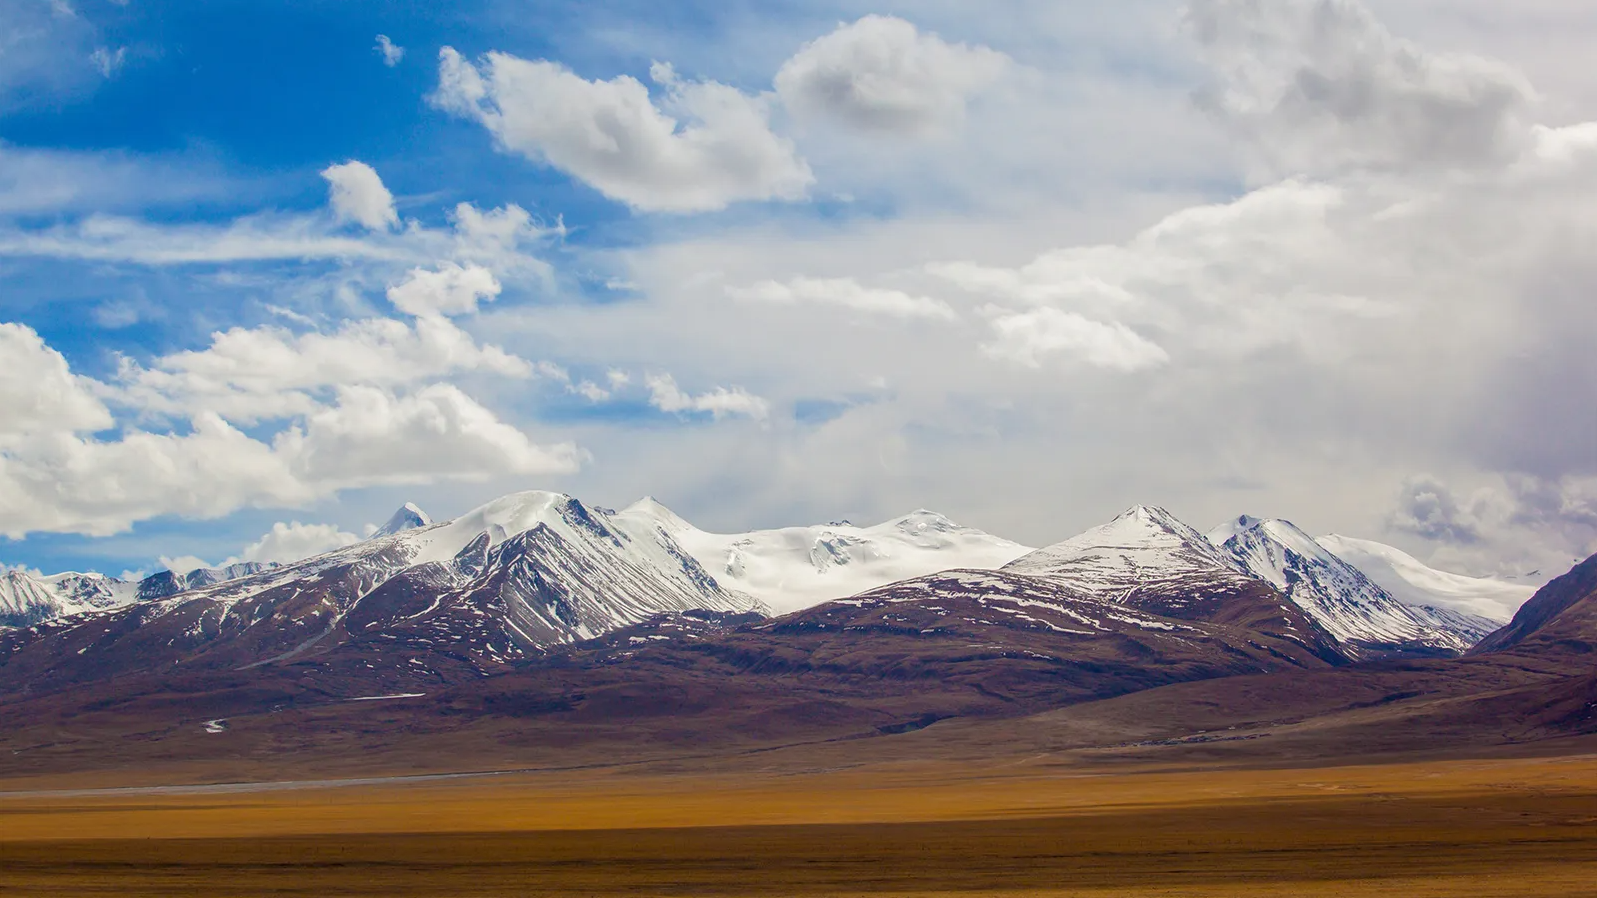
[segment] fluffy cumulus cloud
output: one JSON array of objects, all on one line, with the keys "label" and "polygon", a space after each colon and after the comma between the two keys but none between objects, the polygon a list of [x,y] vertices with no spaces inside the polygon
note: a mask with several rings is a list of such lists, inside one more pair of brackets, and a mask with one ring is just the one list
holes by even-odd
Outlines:
[{"label": "fluffy cumulus cloud", "polygon": [[725,417],[738,416],[761,420],[769,417],[770,407],[768,401],[737,387],[731,388],[718,387],[709,392],[695,395],[683,391],[671,375],[650,375],[645,380],[652,406],[666,413],[697,413],[708,414],[718,420]]},{"label": "fluffy cumulus cloud", "polygon": [[795,200],[803,197],[814,177],[791,141],[770,130],[768,101],[713,81],[685,82],[667,65],[655,64],[650,76],[662,93],[658,105],[645,84],[629,76],[589,81],[556,62],[491,53],[475,65],[447,46],[440,55],[440,84],[432,99],[441,108],[482,123],[501,148],[565,172],[610,197],[639,210],[675,212],[714,210],[742,200]]},{"label": "fluffy cumulus cloud", "polygon": [[1051,355],[1080,361],[1092,366],[1129,372],[1159,366],[1169,361],[1169,356],[1161,347],[1142,337],[1123,324],[1098,322],[1075,313],[1048,308],[1015,313],[995,308],[991,310],[994,338],[981,348],[989,355],[1036,369]]},{"label": "fluffy cumulus cloud", "polygon": [[389,301],[401,311],[413,316],[470,314],[477,311],[479,301],[492,299],[501,293],[502,286],[490,270],[474,264],[462,265],[450,262],[436,270],[412,269],[404,281],[389,288],[387,294]]},{"label": "fluffy cumulus cloud", "polygon": [[240,560],[252,562],[286,564],[355,544],[361,538],[329,524],[304,524],[298,521],[288,523],[278,522],[262,537],[246,546],[240,556]]},{"label": "fluffy cumulus cloud", "polygon": [[548,236],[564,236],[564,225],[557,220],[555,226],[546,228],[536,222],[528,211],[513,203],[485,212],[468,203],[459,203],[451,215],[453,221],[461,254],[469,258],[515,258],[518,248],[524,244],[540,240]]},{"label": "fluffy cumulus cloud", "polygon": [[1393,36],[1366,8],[1353,0],[1196,0],[1188,8],[1188,23],[1218,77],[1201,96],[1213,111],[1251,140],[1277,169],[1323,171],[1347,167],[1424,167],[1500,163],[1512,159],[1524,144],[1533,92],[1523,76],[1505,65],[1475,56],[1436,54]]},{"label": "fluffy cumulus cloud", "polygon": [[[64,359],[24,325],[0,325],[0,351],[6,360],[0,391],[7,412],[0,434],[0,532],[15,539],[42,530],[107,536],[153,516],[217,517],[247,506],[296,506],[348,489],[381,484],[473,480],[491,476],[566,473],[578,467],[583,455],[573,444],[542,446],[449,383],[406,387],[463,364],[495,367],[502,375],[529,376],[535,367],[497,350],[482,349],[442,318],[419,319],[415,331],[396,321],[359,322],[334,335],[291,335],[282,330],[236,330],[218,335],[210,349],[167,357],[159,369],[123,368],[124,384],[101,383],[72,374]],[[113,436],[96,436],[116,423],[101,396],[142,413],[175,417],[181,425],[161,432],[124,427]],[[276,417],[291,418],[290,426],[267,438],[251,437],[232,424]]]},{"label": "fluffy cumulus cloud", "polygon": [[26,446],[0,454],[0,532],[16,540],[38,531],[74,532],[102,536],[123,531],[136,521],[163,514],[202,518],[219,516],[251,504],[298,505],[315,498],[315,490],[295,478],[270,446],[250,438],[213,414],[195,416],[187,433],[128,432],[113,440],[99,440],[64,431],[34,433]]},{"label": "fluffy cumulus cloud", "polygon": [[409,323],[384,317],[349,321],[333,332],[297,333],[282,327],[235,328],[213,335],[209,347],[161,356],[146,367],[127,361],[119,374],[118,395],[125,404],[147,411],[178,416],[211,411],[243,423],[305,415],[321,406],[323,392],[338,386],[361,385],[389,388],[405,386],[456,373],[473,372],[522,379],[534,376],[536,366],[493,345],[482,345],[445,318],[429,315]]},{"label": "fluffy cumulus cloud", "polygon": [[110,412],[95,394],[92,381],[73,375],[64,357],[46,344],[32,329],[20,324],[0,323],[0,450],[25,441],[42,432],[64,431],[69,433],[102,430],[114,424]]},{"label": "fluffy cumulus cloud", "polygon": [[729,288],[728,294],[741,300],[781,304],[810,304],[838,307],[859,312],[896,318],[925,318],[949,321],[957,319],[957,313],[944,301],[930,297],[913,295],[898,290],[866,287],[849,278],[801,278],[785,282],[768,280],[744,288]]},{"label": "fluffy cumulus cloud", "polygon": [[402,397],[374,387],[350,387],[339,390],[337,403],[308,415],[303,428],[293,428],[278,437],[274,447],[301,480],[329,491],[355,487],[427,483],[442,480],[482,480],[493,476],[571,473],[581,464],[581,453],[572,443],[541,447],[451,384],[434,384]]},{"label": "fluffy cumulus cloud", "polygon": [[[489,210],[461,202],[448,213],[448,226],[400,228],[392,196],[372,168],[354,161],[322,172],[330,188],[328,209],[296,214],[264,213],[219,223],[170,224],[98,215],[41,227],[0,220],[0,255],[96,260],[145,268],[194,266],[214,272],[206,284],[267,293],[259,303],[277,323],[232,326],[215,332],[200,346],[118,359],[116,370],[95,380],[74,372],[65,357],[23,324],[0,324],[0,513],[7,536],[43,531],[109,535],[155,516],[215,518],[245,507],[297,507],[360,487],[570,473],[586,457],[572,443],[536,441],[465,390],[498,382],[548,379],[573,390],[565,370],[546,361],[531,361],[479,340],[451,320],[500,295],[504,278],[524,289],[543,289],[551,269],[532,252],[554,233],[513,203]],[[296,273],[285,282],[273,263],[294,260]],[[402,317],[381,316],[384,284],[390,304]],[[103,315],[102,326],[127,326],[125,316]]]},{"label": "fluffy cumulus cloud", "polygon": [[947,43],[936,35],[920,32],[914,24],[894,16],[868,15],[807,44],[780,68],[774,84],[785,105],[802,119],[830,121],[874,133],[919,134],[943,130],[962,121],[967,101],[998,79],[1010,61],[1006,55],[986,47]]},{"label": "fluffy cumulus cloud", "polygon": [[322,171],[322,176],[329,184],[329,203],[336,216],[341,220],[355,223],[374,231],[386,230],[400,224],[393,197],[373,167],[359,161],[351,161],[346,163],[333,165]]}]

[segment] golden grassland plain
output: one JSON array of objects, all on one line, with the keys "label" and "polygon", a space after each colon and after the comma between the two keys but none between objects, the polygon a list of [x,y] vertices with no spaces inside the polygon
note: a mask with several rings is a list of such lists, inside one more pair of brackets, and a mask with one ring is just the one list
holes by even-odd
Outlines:
[{"label": "golden grassland plain", "polygon": [[725,775],[551,773],[382,782],[363,785],[14,792],[0,794],[0,895],[237,896],[929,896],[1471,896],[1597,896],[1597,755],[1559,758],[1433,762],[1305,769],[1107,772],[1019,763],[976,765],[906,763],[806,774],[751,771]]}]

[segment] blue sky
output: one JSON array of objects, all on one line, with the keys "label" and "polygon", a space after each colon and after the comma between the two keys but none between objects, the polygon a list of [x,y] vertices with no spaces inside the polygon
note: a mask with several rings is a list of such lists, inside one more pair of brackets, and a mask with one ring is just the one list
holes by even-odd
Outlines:
[{"label": "blue sky", "polygon": [[[446,517],[510,489],[555,488],[606,506],[653,494],[701,525],[726,530],[836,519],[875,520],[923,506],[1024,542],[1059,540],[1136,502],[1163,504],[1201,528],[1240,512],[1291,517],[1310,530],[1379,538],[1460,570],[1505,571],[1597,550],[1597,436],[1568,422],[1565,381],[1591,371],[1568,337],[1594,325],[1578,298],[1590,268],[1563,236],[1591,226],[1587,130],[1597,92],[1574,59],[1597,23],[1577,5],[1541,0],[1518,13],[1481,3],[1288,1],[1268,12],[1230,0],[1138,0],[1113,6],[1016,0],[982,11],[948,2],[612,3],[189,2],[2,0],[0,51],[0,328],[11,382],[0,384],[1,563],[44,569],[136,570],[245,557],[279,561],[356,538],[408,499]],[[1504,218],[1538,223],[1511,235],[1493,230]],[[404,53],[386,61],[379,33]]]}]

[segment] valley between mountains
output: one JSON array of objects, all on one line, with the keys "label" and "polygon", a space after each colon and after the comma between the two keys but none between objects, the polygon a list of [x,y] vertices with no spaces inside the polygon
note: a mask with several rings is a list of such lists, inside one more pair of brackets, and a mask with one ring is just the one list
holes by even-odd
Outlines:
[{"label": "valley between mountains", "polygon": [[1541,589],[1432,571],[1390,546],[1342,537],[1313,538],[1286,521],[1238,517],[1205,534],[1156,507],[1140,506],[1056,545],[1034,550],[921,510],[871,528],[840,523],[731,535],[705,533],[649,498],[619,511],[590,506],[559,493],[511,494],[444,523],[408,505],[366,541],[290,565],[167,573],[132,584],[93,574],[5,575],[0,654],[0,774],[12,780],[84,775],[152,782],[291,779],[402,773],[670,763],[676,758],[749,757],[804,744],[808,758],[865,756],[891,745],[935,746],[938,755],[1031,749],[1133,759],[1299,759],[1387,752],[1494,751],[1597,733],[1597,682],[1589,658],[1597,637],[1597,562],[1589,561]]}]

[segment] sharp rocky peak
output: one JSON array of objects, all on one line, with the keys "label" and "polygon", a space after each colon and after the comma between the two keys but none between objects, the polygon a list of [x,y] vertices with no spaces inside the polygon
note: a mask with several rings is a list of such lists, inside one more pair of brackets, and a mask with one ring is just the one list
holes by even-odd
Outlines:
[{"label": "sharp rocky peak", "polygon": [[432,525],[432,520],[429,515],[413,503],[407,502],[393,514],[383,526],[373,533],[373,538],[390,536],[407,531],[426,527]]}]

